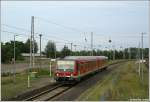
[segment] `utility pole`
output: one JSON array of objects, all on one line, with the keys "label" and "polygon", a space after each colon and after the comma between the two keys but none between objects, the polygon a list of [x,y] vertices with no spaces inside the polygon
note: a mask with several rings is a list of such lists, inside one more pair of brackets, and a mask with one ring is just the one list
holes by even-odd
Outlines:
[{"label": "utility pole", "polygon": [[125,47],[123,50],[123,59],[125,59]]},{"label": "utility pole", "polygon": [[115,45],[112,47],[114,47],[113,56],[113,60],[115,60]]},{"label": "utility pole", "polygon": [[86,51],[86,47],[87,39],[84,31],[84,37],[85,35],[84,41],[85,39],[84,51]]},{"label": "utility pole", "polygon": [[131,50],[129,46],[128,51],[129,55],[129,59],[131,59]]},{"label": "utility pole", "polygon": [[93,32],[91,32],[91,56],[93,56]]},{"label": "utility pole", "polygon": [[72,50],[72,44],[74,43],[70,43],[71,45],[71,52]]},{"label": "utility pole", "polygon": [[55,46],[55,60],[57,56],[56,55],[56,43]]},{"label": "utility pole", "polygon": [[15,44],[16,40],[15,42],[15,37],[19,35],[14,35],[14,60],[13,58],[14,62],[14,71],[13,72],[14,82],[15,84],[15,76],[16,78],[15,73],[16,66],[15,59],[16,61],[15,56],[16,56],[15,47],[16,47]]},{"label": "utility pole", "polygon": [[76,52],[76,46],[78,45],[74,45],[75,49]]},{"label": "utility pole", "polygon": [[122,50],[123,55],[122,58],[125,59],[125,48],[124,50],[123,46],[120,47]]},{"label": "utility pole", "polygon": [[140,59],[140,43],[139,41],[138,52],[138,56],[139,68],[139,77],[140,75],[141,70]]},{"label": "utility pole", "polygon": [[33,38],[32,36],[33,39],[33,43],[32,41],[33,45],[33,69],[35,66],[35,46],[34,33],[34,16],[32,16],[32,32]]},{"label": "utility pole", "polygon": [[[142,46],[141,44],[142,49],[141,53],[142,51],[142,65],[143,65],[144,56],[143,53],[143,34],[146,34],[142,32],[141,35],[141,42]],[[140,67],[142,67],[141,70],[142,68],[142,80],[143,80],[143,66]]]},{"label": "utility pole", "polygon": [[72,54],[72,47],[73,43],[69,43],[71,44],[71,56]]},{"label": "utility pole", "polygon": [[30,66],[28,70],[28,83],[27,81],[28,85],[28,89],[30,86],[30,69],[34,68],[33,67],[32,58],[34,57],[32,57],[33,43],[32,38],[33,40],[33,15],[31,18],[31,32],[30,45]]},{"label": "utility pole", "polygon": [[42,34],[39,34],[40,38],[40,70],[41,68],[41,40]]},{"label": "utility pole", "polygon": [[[111,44],[109,49],[110,55],[109,54],[110,58],[111,60],[111,58]],[[112,41],[110,38],[108,42],[111,43]]]}]

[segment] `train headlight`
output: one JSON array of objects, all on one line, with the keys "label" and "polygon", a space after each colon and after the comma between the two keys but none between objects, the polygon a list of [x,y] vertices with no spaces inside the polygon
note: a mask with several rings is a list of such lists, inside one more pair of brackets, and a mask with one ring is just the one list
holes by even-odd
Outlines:
[{"label": "train headlight", "polygon": [[59,76],[58,72],[56,75],[57,76]]}]

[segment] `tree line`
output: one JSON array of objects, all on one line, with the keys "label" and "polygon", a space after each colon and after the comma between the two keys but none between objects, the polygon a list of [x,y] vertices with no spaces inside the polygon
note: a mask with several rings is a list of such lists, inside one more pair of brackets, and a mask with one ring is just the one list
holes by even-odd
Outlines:
[{"label": "tree line", "polygon": [[[9,41],[11,42],[2,43],[1,41],[1,61],[5,63],[6,62],[11,62],[14,56],[14,41]],[[30,53],[30,39],[29,39],[24,43],[20,41],[15,41],[15,54],[16,52],[15,56],[16,60],[23,60],[23,55],[22,57],[21,53]],[[34,41],[34,46],[35,44],[34,51],[36,54],[38,50],[38,46],[36,41]],[[33,50],[32,51],[33,53]]]},{"label": "tree line", "polygon": [[[84,51],[86,50],[78,51],[72,51],[67,47],[69,46],[64,45],[63,49],[61,51],[57,51],[55,42],[49,41],[48,42],[44,50],[43,52],[42,50],[42,54],[46,55],[47,58],[62,58],[66,56],[89,56],[91,55],[91,51]],[[113,59],[114,52],[115,54],[115,59],[130,59],[128,58],[135,59],[142,55],[141,54],[140,52],[140,56],[138,53],[139,49],[141,53],[141,49],[135,48],[130,48],[130,54],[128,48],[123,49],[125,50],[114,50],[116,51],[110,50],[93,50],[93,56],[106,56],[110,59]],[[11,61],[14,56],[14,41],[9,41],[11,42],[1,43],[1,57],[2,63],[6,63],[11,62]],[[23,55],[22,57],[21,53],[30,53],[30,39],[29,39],[24,43],[20,41],[15,41],[16,48],[15,46],[16,52],[16,56],[15,54],[16,60],[24,60]],[[144,48],[143,50],[144,54],[144,58],[148,58],[149,54],[149,48]],[[34,41],[34,52],[37,53],[39,49],[38,50],[38,45],[36,41]],[[33,50],[32,51],[33,53]]]}]

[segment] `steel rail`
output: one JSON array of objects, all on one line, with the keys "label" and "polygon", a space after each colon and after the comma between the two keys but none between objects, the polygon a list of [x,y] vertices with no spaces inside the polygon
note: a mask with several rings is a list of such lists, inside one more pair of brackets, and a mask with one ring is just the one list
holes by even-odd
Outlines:
[{"label": "steel rail", "polygon": [[59,87],[63,86],[65,84],[60,84],[58,85],[53,87],[49,89],[36,94],[33,96],[27,98],[22,101],[27,101],[35,99],[35,98],[47,93],[58,88]]}]

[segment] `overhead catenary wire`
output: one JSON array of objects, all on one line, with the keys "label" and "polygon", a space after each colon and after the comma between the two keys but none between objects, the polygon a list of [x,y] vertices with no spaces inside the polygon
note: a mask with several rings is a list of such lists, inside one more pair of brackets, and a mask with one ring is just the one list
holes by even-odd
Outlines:
[{"label": "overhead catenary wire", "polygon": [[[51,41],[57,44],[57,46],[63,46],[66,44],[71,44],[68,42],[60,41],[48,39],[47,37],[42,37],[41,39],[48,41]],[[0,30],[2,32],[4,32],[9,34],[13,34],[14,36],[14,34],[21,35],[25,37],[28,37],[29,39],[30,35],[25,33],[20,33],[8,31],[4,30]],[[74,43],[73,45],[79,46],[84,48],[85,46],[82,44],[76,44]],[[94,45],[94,49],[95,48],[99,49],[99,45]],[[90,49],[90,45],[88,45],[85,47]],[[36,35],[35,38],[39,39],[40,37]],[[19,37],[21,37],[20,35]],[[63,42],[64,44],[62,44]],[[60,45],[61,43],[62,45]],[[59,44],[59,45],[58,45],[58,44]]]},{"label": "overhead catenary wire", "polygon": [[[31,36],[29,34],[19,33],[9,31],[3,30],[0,31],[3,32],[10,34],[11,34],[15,35],[13,34],[21,35],[29,38]],[[42,37],[41,39],[54,42],[54,43],[58,44],[59,43],[69,44],[71,43],[65,42],[60,41],[52,40],[45,38]],[[41,37],[38,36],[36,36],[34,37],[39,39]],[[82,46],[83,48],[83,45],[77,44],[76,45],[78,46]],[[20,37],[22,36],[18,36]]]},{"label": "overhead catenary wire", "polygon": [[[88,46],[91,44],[89,43],[90,44],[87,43],[87,39],[85,33],[83,33],[85,38],[84,41],[85,39],[84,43],[82,42],[76,41],[72,41],[68,40],[58,37],[51,35],[46,35],[46,33],[42,33],[44,36],[43,35],[42,40],[44,38],[48,40],[50,39],[47,39],[48,37],[53,39],[53,41],[55,41],[57,43],[62,43],[67,42],[71,44],[71,43],[75,43],[78,44],[76,43],[80,44],[78,43],[82,44],[86,43],[87,47]],[[18,27],[6,24],[2,24],[2,26],[4,26],[15,29],[23,31],[29,32],[31,31],[23,28]],[[125,37],[128,38],[135,38],[138,36],[125,36],[127,35],[122,36],[124,35],[120,36],[122,35],[118,36],[118,37],[125,38]],[[97,37],[95,38],[102,37],[108,37],[103,35],[103,36],[97,34],[93,34]],[[39,37],[39,34],[42,34],[40,33],[35,32],[35,36],[38,36],[35,38]],[[97,45],[97,44],[92,45],[95,46],[99,47]],[[73,29],[67,28],[68,29],[72,30]],[[56,41],[58,40],[59,38],[59,41]],[[53,34],[56,35],[58,34]],[[148,36],[143,36],[146,37]],[[56,40],[54,40],[55,38]],[[60,41],[61,40],[63,41]]]},{"label": "overhead catenary wire", "polygon": [[[62,38],[50,35],[45,35],[42,37],[46,38],[49,37],[55,39],[56,38],[57,39],[71,43],[73,42],[74,43],[82,43],[83,45],[83,42],[70,41],[65,39],[62,39]],[[2,24],[2,26],[4,26],[15,29],[23,31],[29,32],[31,31],[23,28],[22,28],[10,25],[6,24]],[[124,37],[135,38],[138,36],[117,36],[119,37],[126,38]],[[85,33],[83,33],[85,37],[86,43],[86,45],[91,45],[87,43],[87,39]],[[35,32],[35,36],[37,36],[42,33],[39,33]],[[101,36],[97,34],[94,35],[97,37],[103,37],[105,36]],[[98,45],[94,45],[92,46],[96,46]],[[42,34],[44,34],[43,32]],[[55,35],[57,35],[56,33]],[[146,37],[146,36],[145,35],[145,37]]]},{"label": "overhead catenary wire", "polygon": [[[30,35],[26,34],[13,32],[4,30],[1,30],[1,32],[4,32],[10,34],[15,34],[19,35],[26,36],[30,37]],[[42,39],[55,42],[56,43],[68,43],[66,42],[59,41],[53,40],[52,40],[45,38],[42,37]],[[34,37],[39,39],[41,37],[38,36],[36,36]]]},{"label": "overhead catenary wire", "polygon": [[[71,27],[60,24],[57,23],[47,19],[39,17],[35,17],[35,18],[45,22],[46,23],[53,24],[58,26],[72,31],[81,33],[82,35],[83,33],[84,32],[80,30],[73,27]],[[85,39],[86,37],[84,33]]]},{"label": "overhead catenary wire", "polygon": [[[123,34],[120,34],[114,35],[113,34],[111,38],[115,37],[116,39],[116,37],[121,38],[140,38],[141,36],[137,33],[131,35],[131,33],[127,33]],[[101,38],[104,37],[109,38],[111,36],[109,35],[106,36],[106,34],[93,34],[96,36]],[[147,37],[149,36],[144,36]]]},{"label": "overhead catenary wire", "polygon": [[80,32],[81,34],[82,31],[72,27],[65,26],[61,24],[59,24],[57,23],[44,18],[38,17],[35,18],[38,19],[47,23],[53,24],[59,26],[63,28],[77,32]]},{"label": "overhead catenary wire", "polygon": [[[2,24],[2,26],[4,26],[15,29],[28,32],[30,33],[31,31],[26,29],[14,26],[5,24]],[[52,38],[50,37],[62,40],[68,42],[73,43],[71,42],[78,43],[84,43],[82,42],[71,41],[64,39],[62,39],[62,38],[50,35],[45,35],[43,36],[48,37]],[[37,36],[42,33],[39,33],[35,32],[34,34]],[[44,34],[43,32],[42,34]],[[55,35],[57,35],[56,33]]]},{"label": "overhead catenary wire", "polygon": [[[7,24],[2,24],[2,26],[5,26],[10,28],[14,28],[14,29],[21,30],[21,31],[31,32],[30,30],[24,29],[25,28],[15,27],[15,26],[7,25]],[[52,36],[50,35],[48,36],[46,35],[47,37],[53,37],[54,38],[60,39],[65,41],[68,41],[68,40],[64,40],[64,39],[55,36]],[[35,32],[36,35],[39,35],[40,33]],[[45,36],[45,35],[44,35]]]}]

